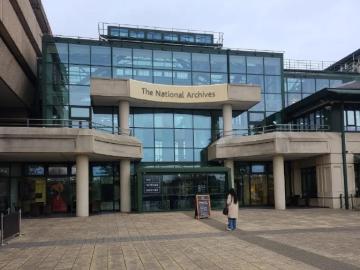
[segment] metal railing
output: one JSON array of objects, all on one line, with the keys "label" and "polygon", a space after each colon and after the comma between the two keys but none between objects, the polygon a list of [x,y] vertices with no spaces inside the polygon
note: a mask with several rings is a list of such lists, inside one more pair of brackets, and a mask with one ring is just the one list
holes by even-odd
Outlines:
[{"label": "metal railing", "polygon": [[324,70],[329,67],[335,63],[335,61],[323,61],[305,60],[285,59],[284,60],[284,69],[297,70],[307,70],[320,71]]},{"label": "metal railing", "polygon": [[256,127],[249,129],[249,132],[244,132],[245,130],[243,129],[239,130],[233,129],[235,130],[225,132],[223,131],[219,133],[218,137],[237,136],[245,136],[262,134],[276,132],[320,132],[329,131],[329,126],[327,125],[314,126],[310,125],[306,126],[304,125],[290,124],[273,124],[275,125],[270,125],[266,126]]},{"label": "metal railing", "polygon": [[118,127],[104,125],[99,123],[86,120],[64,119],[40,119],[18,118],[0,118],[0,127],[30,127],[53,128],[71,128],[90,129],[94,129],[108,133],[112,134],[123,135],[127,135],[132,136],[132,132],[131,129],[122,129]]}]

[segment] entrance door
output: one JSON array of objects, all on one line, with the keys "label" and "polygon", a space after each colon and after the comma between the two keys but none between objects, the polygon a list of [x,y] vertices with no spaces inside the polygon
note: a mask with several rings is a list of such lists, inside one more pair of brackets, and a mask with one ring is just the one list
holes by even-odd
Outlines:
[{"label": "entrance door", "polygon": [[268,202],[268,193],[267,176],[264,174],[252,174],[250,178],[250,193],[251,205],[266,205]]}]

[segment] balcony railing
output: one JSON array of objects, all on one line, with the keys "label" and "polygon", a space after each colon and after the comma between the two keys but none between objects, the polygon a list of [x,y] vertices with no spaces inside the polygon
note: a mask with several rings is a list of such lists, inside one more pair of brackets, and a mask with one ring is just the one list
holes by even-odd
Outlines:
[{"label": "balcony railing", "polygon": [[118,127],[104,125],[102,124],[86,120],[52,119],[40,119],[18,118],[0,118],[0,127],[30,127],[53,128],[69,128],[92,129],[96,129],[96,130],[112,134],[123,135],[127,135],[132,136],[131,129],[122,129]]},{"label": "balcony railing", "polygon": [[220,132],[219,134],[219,138],[221,137],[234,136],[245,136],[256,135],[275,132],[325,132],[330,130],[330,129],[328,125],[318,125],[320,126],[308,125],[286,124],[273,124],[275,125],[271,125],[259,127],[255,127],[248,130],[248,132],[243,132],[247,130],[242,129],[240,130],[234,130],[226,132]]}]

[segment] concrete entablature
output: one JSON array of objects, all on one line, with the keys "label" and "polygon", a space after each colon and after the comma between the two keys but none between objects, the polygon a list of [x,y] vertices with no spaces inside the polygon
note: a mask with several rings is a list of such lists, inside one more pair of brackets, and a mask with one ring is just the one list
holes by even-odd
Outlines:
[{"label": "concrete entablature", "polygon": [[261,90],[259,86],[249,85],[225,84],[203,85],[172,85],[156,84],[138,81],[130,79],[113,79],[93,78],[91,81],[91,97],[93,106],[116,106],[122,101],[129,101],[130,106],[149,107],[165,107],[184,108],[221,109],[224,104],[232,105],[232,109],[241,110],[247,110],[256,104],[261,100]]},{"label": "concrete entablature", "polygon": [[118,160],[127,159],[134,160],[142,158],[142,146],[140,141],[133,137],[125,135],[113,135],[91,129],[65,128],[45,128],[23,127],[0,127],[0,160],[27,161],[62,161],[67,160],[75,161],[77,154],[85,155],[89,156],[90,161],[113,160]]},{"label": "concrete entablature", "polygon": [[209,160],[223,159],[244,160],[271,160],[274,155],[282,155],[286,158],[295,159],[332,153],[341,153],[341,142],[340,133],[330,132],[272,132],[274,133],[269,133],[247,136],[226,136],[218,140],[209,146],[208,151],[208,156]]}]

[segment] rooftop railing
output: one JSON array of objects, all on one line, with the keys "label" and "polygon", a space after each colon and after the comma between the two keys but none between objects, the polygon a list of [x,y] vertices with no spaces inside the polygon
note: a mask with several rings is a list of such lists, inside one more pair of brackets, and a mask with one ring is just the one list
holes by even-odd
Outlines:
[{"label": "rooftop railing", "polygon": [[284,69],[297,70],[305,70],[320,71],[324,70],[329,67],[335,63],[335,61],[322,61],[304,60],[284,59]]},{"label": "rooftop railing", "polygon": [[80,120],[58,119],[40,119],[18,118],[0,118],[0,127],[30,127],[53,128],[69,128],[92,129],[96,129],[96,130],[112,134],[123,135],[127,135],[132,136],[132,133],[130,129],[122,129],[118,127],[110,126],[86,120]]}]

